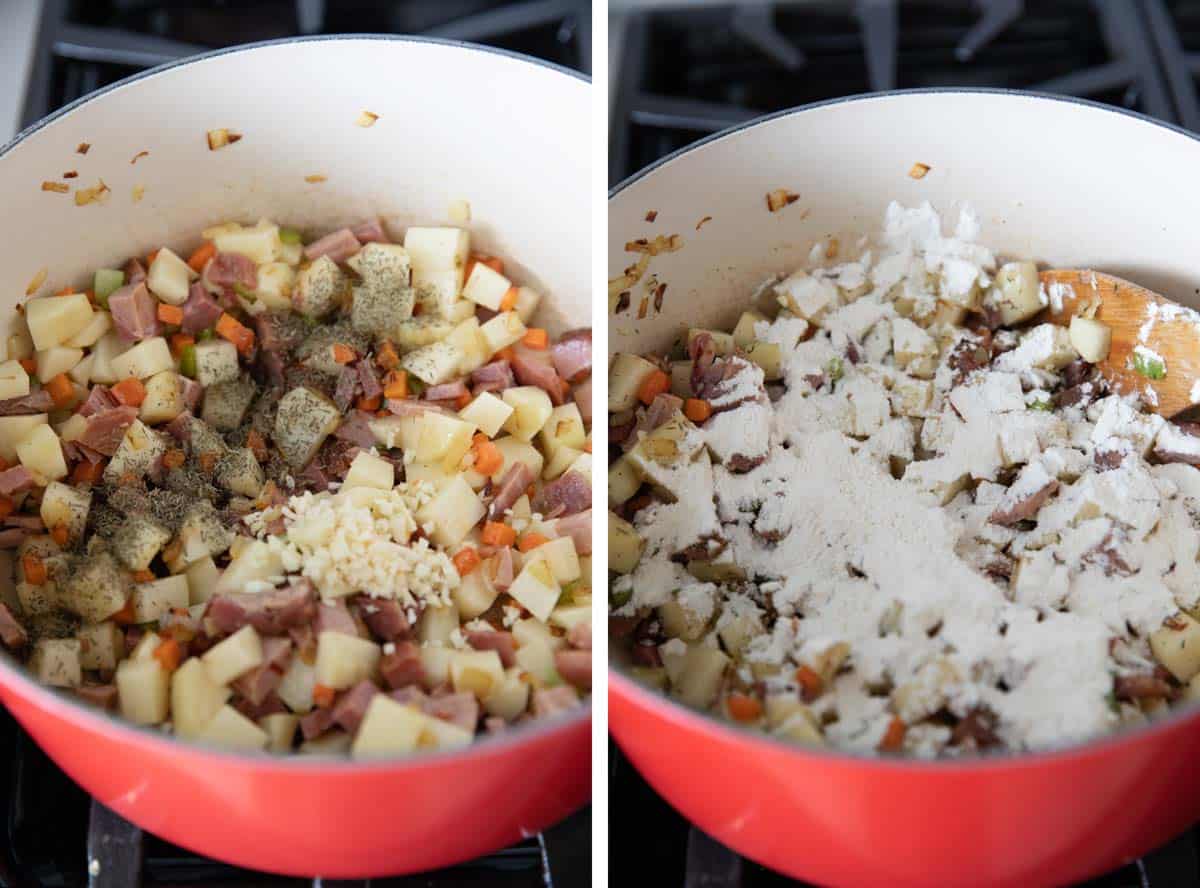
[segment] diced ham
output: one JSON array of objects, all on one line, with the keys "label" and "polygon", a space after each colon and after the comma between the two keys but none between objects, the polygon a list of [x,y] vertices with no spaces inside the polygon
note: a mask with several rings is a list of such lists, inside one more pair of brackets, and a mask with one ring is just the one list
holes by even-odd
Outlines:
[{"label": "diced ham", "polygon": [[138,416],[138,408],[121,406],[112,408],[92,415],[76,441],[106,456],[114,455],[125,436],[126,431]]},{"label": "diced ham", "polygon": [[592,357],[591,352],[591,328],[565,333],[551,349],[554,368],[560,376],[570,382],[581,380],[591,372]]},{"label": "diced ham", "polygon": [[100,384],[92,386],[86,399],[79,407],[77,411],[80,415],[87,417],[118,406],[118,402],[112,395],[108,387]]},{"label": "diced ham", "polygon": [[451,723],[462,729],[474,734],[479,716],[479,705],[474,694],[467,691],[442,695],[435,695],[429,699],[426,709],[429,715]]},{"label": "diced ham", "polygon": [[288,585],[262,594],[234,593],[215,595],[208,604],[207,615],[222,633],[233,633],[248,623],[263,635],[283,635],[293,628],[307,625],[314,617],[315,588],[307,578],[296,578]]},{"label": "diced ham", "polygon": [[419,648],[416,643],[409,641],[400,641],[395,644],[395,650],[391,653],[385,653],[380,662],[380,672],[388,688],[399,689],[418,684],[424,677]]},{"label": "diced ham", "polygon": [[579,512],[559,518],[555,524],[555,531],[558,536],[570,536],[574,543],[576,553],[580,555],[591,555],[592,520],[590,508]]},{"label": "diced ham", "polygon": [[314,457],[304,468],[298,476],[298,480],[305,482],[312,489],[318,491],[326,491],[330,483],[330,478],[319,462],[318,458]]},{"label": "diced ham", "polygon": [[414,416],[429,412],[434,412],[448,416],[454,416],[453,412],[437,405],[412,399],[386,399],[385,406],[392,414],[400,416]]},{"label": "diced ham", "polygon": [[305,740],[312,740],[324,733],[334,722],[332,708],[319,708],[314,710],[300,719],[300,728]]},{"label": "diced ham", "polygon": [[592,635],[590,622],[585,622],[574,625],[568,632],[567,637],[568,644],[572,647],[581,650],[591,650]]},{"label": "diced ham", "polygon": [[18,465],[0,472],[0,494],[7,496],[32,488],[36,483],[33,474],[24,466]]},{"label": "diced ham", "polygon": [[371,681],[364,679],[341,695],[332,709],[332,721],[340,726],[350,733],[356,733],[370,703],[379,690]]},{"label": "diced ham", "polygon": [[989,523],[1010,526],[1034,517],[1040,509],[1058,489],[1060,483],[1055,479],[1051,479],[1032,493],[1011,504],[1003,503],[995,509],[989,518]]},{"label": "diced ham", "polygon": [[85,702],[103,709],[111,709],[115,707],[118,696],[118,690],[114,683],[103,685],[84,685],[75,689],[76,695]]},{"label": "diced ham", "polygon": [[334,262],[343,262],[360,250],[361,244],[349,228],[342,228],[323,237],[305,247],[304,253],[306,258],[311,262],[322,256],[327,256]]},{"label": "diced ham", "polygon": [[496,520],[500,517],[522,496],[525,491],[534,481],[534,476],[527,466],[522,462],[514,461],[502,478],[493,499],[488,508],[488,514],[489,520]]},{"label": "diced ham", "polygon": [[0,416],[29,415],[46,412],[53,408],[53,399],[48,391],[43,388],[32,392],[25,396],[0,400]]},{"label": "diced ham", "polygon": [[345,419],[334,433],[334,437],[352,443],[358,447],[368,449],[376,445],[376,439],[369,426],[369,421],[374,417],[371,413],[360,410],[353,410],[348,413]]},{"label": "diced ham", "polygon": [[353,402],[359,386],[359,377],[357,371],[351,367],[347,366],[341,370],[333,396],[333,400],[341,412],[345,412]]},{"label": "diced ham", "polygon": [[204,267],[202,278],[213,289],[227,293],[236,292],[237,285],[251,291],[257,288],[258,282],[256,265],[252,260],[242,254],[218,252]]},{"label": "diced ham", "polygon": [[513,550],[509,547],[502,547],[494,557],[495,573],[492,579],[494,587],[502,592],[506,591],[511,585],[514,579],[515,569],[514,565]]},{"label": "diced ham", "polygon": [[264,372],[266,383],[272,386],[282,388],[286,383],[286,376],[284,360],[278,352],[264,351],[260,353],[259,365]]},{"label": "diced ham", "polygon": [[636,430],[648,432],[658,428],[670,419],[678,411],[683,408],[683,399],[668,393],[659,393],[645,411]]},{"label": "diced ham", "polygon": [[1113,682],[1113,693],[1117,700],[1136,701],[1145,699],[1164,698],[1170,698],[1173,693],[1172,687],[1165,679],[1154,673],[1147,674],[1135,674],[1115,676]]},{"label": "diced ham", "polygon": [[145,280],[147,274],[146,269],[139,258],[132,258],[127,261],[123,268],[126,284],[136,284]]},{"label": "diced ham", "polygon": [[263,660],[261,664],[238,678],[233,684],[233,688],[252,704],[258,706],[272,693],[278,689],[292,655],[292,640],[282,637],[266,637],[262,642]]},{"label": "diced ham", "polygon": [[0,641],[7,647],[14,650],[24,647],[28,640],[28,634],[4,602],[0,602]]},{"label": "diced ham", "polygon": [[273,691],[257,704],[245,698],[238,699],[233,705],[236,710],[246,717],[253,721],[257,721],[269,715],[289,712],[287,708],[282,702],[276,693]]},{"label": "diced ham", "polygon": [[505,669],[516,664],[515,655],[516,651],[514,639],[511,633],[506,631],[493,631],[471,630],[466,633],[467,641],[471,647],[477,650],[495,650],[499,655]]},{"label": "diced ham", "polygon": [[358,628],[344,601],[340,599],[334,604],[319,604],[316,609],[317,613],[314,625],[314,629],[318,636],[323,632],[335,632],[358,637]]},{"label": "diced ham", "polygon": [[452,402],[461,397],[470,393],[462,380],[456,380],[451,382],[430,386],[426,389],[423,398],[428,401],[448,401]]},{"label": "diced ham", "polygon": [[410,684],[388,692],[389,697],[399,703],[410,706],[423,712],[427,711],[429,704],[429,697],[420,687],[414,684]]},{"label": "diced ham", "polygon": [[144,283],[128,284],[109,295],[108,304],[114,327],[121,338],[127,341],[136,341],[159,335],[161,327],[157,317],[156,301]]},{"label": "diced ham", "polygon": [[565,403],[565,396],[569,388],[554,368],[547,352],[514,347],[514,356],[511,362],[516,379],[521,385],[536,386],[546,391],[555,407]]},{"label": "diced ham", "polygon": [[575,688],[569,685],[560,685],[549,689],[535,690],[532,696],[532,710],[535,717],[545,717],[569,711],[581,704]]},{"label": "diced ham", "polygon": [[554,653],[555,663],[555,668],[565,681],[578,688],[585,690],[589,689],[591,685],[591,650],[561,649]]},{"label": "diced ham", "polygon": [[383,389],[370,360],[364,358],[356,364],[359,380],[359,384],[364,398],[372,398],[382,395]]},{"label": "diced ham", "polygon": [[572,393],[575,402],[580,412],[581,417],[586,425],[590,425],[592,420],[592,380],[591,377],[576,385]]},{"label": "diced ham", "polygon": [[0,530],[0,549],[12,549],[17,547],[26,539],[32,535],[30,531],[18,528],[12,528],[10,529]]},{"label": "diced ham", "polygon": [[586,477],[579,472],[571,470],[565,473],[557,479],[547,483],[536,493],[532,508],[546,517],[574,514],[591,508],[591,487]]},{"label": "diced ham", "polygon": [[193,418],[192,414],[185,411],[169,422],[165,427],[166,432],[181,443],[186,443],[190,441],[190,425]]},{"label": "diced ham", "polygon": [[364,221],[356,225],[351,229],[351,233],[358,242],[365,244],[370,242],[389,243],[390,241],[379,219],[373,218]]},{"label": "diced ham", "polygon": [[513,387],[516,383],[510,363],[506,360],[501,359],[481,366],[472,372],[470,378],[473,385],[475,395],[482,391],[489,391],[494,392]]},{"label": "diced ham", "polygon": [[409,621],[400,605],[393,599],[377,599],[362,595],[358,600],[359,610],[372,635],[379,640],[390,642],[407,636],[411,628]]},{"label": "diced ham", "polygon": [[184,333],[194,335],[204,330],[214,327],[222,314],[223,310],[201,283],[197,281],[190,286],[188,298],[182,306],[183,314],[181,329]]},{"label": "diced ham", "polygon": [[26,529],[37,533],[44,532],[45,526],[41,517],[37,515],[17,514],[8,516],[4,520],[5,527],[14,527]]},{"label": "diced ham", "polygon": [[179,376],[181,383],[183,400],[186,408],[194,411],[200,403],[203,392],[203,386],[198,382],[187,377]]},{"label": "diced ham", "polygon": [[507,730],[507,724],[503,718],[498,716],[489,716],[484,721],[484,729],[490,735],[502,733]]}]

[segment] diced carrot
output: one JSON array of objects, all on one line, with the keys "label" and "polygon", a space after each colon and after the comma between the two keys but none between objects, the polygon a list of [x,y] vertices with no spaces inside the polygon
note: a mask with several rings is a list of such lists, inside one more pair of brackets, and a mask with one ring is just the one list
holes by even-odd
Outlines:
[{"label": "diced carrot", "polygon": [[75,399],[75,391],[73,383],[65,373],[61,373],[45,383],[45,389],[52,399],[56,407],[63,408],[69,405]]},{"label": "diced carrot", "polygon": [[684,412],[686,417],[690,420],[697,423],[704,423],[712,414],[712,408],[709,402],[703,399],[693,398],[689,398],[684,400]]},{"label": "diced carrot", "polygon": [[65,286],[55,293],[56,296],[62,296],[71,295],[76,293],[72,285]]},{"label": "diced carrot", "polygon": [[143,403],[146,395],[146,388],[138,378],[128,378],[112,386],[110,390],[119,403],[126,406],[137,407]]},{"label": "diced carrot", "polygon": [[95,463],[85,459],[78,463],[75,467],[72,474],[72,481],[75,483],[96,483],[100,478],[103,472],[104,464],[100,462]]},{"label": "diced carrot", "polygon": [[114,614],[111,619],[119,625],[131,625],[134,621],[135,616],[132,597],[131,595],[121,610]]},{"label": "diced carrot", "polygon": [[202,471],[207,474],[211,474],[215,467],[217,459],[217,453],[212,451],[199,453],[198,462]]},{"label": "diced carrot", "polygon": [[515,359],[515,351],[510,347],[505,347],[496,352],[494,356],[496,360],[503,360],[511,362]]},{"label": "diced carrot", "polygon": [[327,708],[333,705],[335,694],[335,689],[321,684],[314,684],[312,694],[314,704],[320,708]]},{"label": "diced carrot", "polygon": [[388,340],[380,347],[376,354],[376,361],[379,366],[386,370],[395,370],[399,364],[399,356],[392,342]]},{"label": "diced carrot", "polygon": [[250,429],[247,434],[246,441],[246,445],[252,452],[258,462],[265,462],[269,455],[267,445],[265,439],[259,431],[255,429]]},{"label": "diced carrot", "polygon": [[539,533],[531,531],[521,536],[517,548],[522,553],[530,551],[546,543],[550,539]]},{"label": "diced carrot", "polygon": [[473,446],[475,457],[473,468],[481,474],[491,476],[503,466],[504,459],[499,449],[490,440],[477,441]]},{"label": "diced carrot", "polygon": [[823,691],[824,682],[820,674],[805,664],[801,664],[795,673],[796,680],[800,686],[801,698],[806,702],[811,702],[817,699]]},{"label": "diced carrot", "polygon": [[361,395],[356,401],[356,405],[357,409],[368,411],[374,411],[379,409],[382,404],[382,395],[377,395],[370,398]]},{"label": "diced carrot", "polygon": [[522,339],[522,343],[526,346],[533,349],[543,350],[549,347],[549,339],[548,332],[543,328],[528,328]]},{"label": "diced carrot", "polygon": [[25,358],[19,360],[20,365],[26,370],[27,374],[33,375],[36,371],[36,360],[33,358]]},{"label": "diced carrot", "polygon": [[179,306],[171,305],[164,303],[159,303],[157,307],[157,316],[159,320],[165,324],[177,326],[181,324],[183,320],[183,310]]},{"label": "diced carrot", "polygon": [[667,392],[670,387],[670,377],[663,370],[655,368],[643,381],[639,387],[637,392],[639,400],[648,407],[658,395]]},{"label": "diced carrot", "polygon": [[583,450],[588,453],[592,453],[592,442],[590,438],[585,442]]},{"label": "diced carrot", "polygon": [[201,273],[207,263],[216,253],[216,248],[214,242],[207,241],[194,251],[188,259],[187,263],[196,273]]},{"label": "diced carrot", "polygon": [[134,582],[145,583],[153,582],[156,578],[154,573],[148,569],[143,569],[134,572],[133,575]]},{"label": "diced carrot", "polygon": [[518,288],[512,285],[505,293],[501,299],[499,307],[500,312],[509,311],[514,309],[516,305],[518,297]]},{"label": "diced carrot", "polygon": [[456,409],[461,411],[473,401],[473,396],[469,393],[465,393],[458,396],[455,400],[455,405]]},{"label": "diced carrot", "polygon": [[904,721],[898,717],[893,717],[878,745],[878,750],[882,752],[895,751],[901,748],[905,738],[907,727]]},{"label": "diced carrot", "polygon": [[172,335],[169,341],[172,354],[177,357],[181,354],[183,350],[187,347],[195,344],[195,337],[184,333],[177,333]]},{"label": "diced carrot", "polygon": [[48,577],[46,568],[42,559],[34,553],[28,553],[22,556],[22,565],[25,577],[25,581],[32,586],[43,586],[47,581]]},{"label": "diced carrot", "polygon": [[96,299],[94,291],[95,290],[89,289],[84,292],[92,306],[96,306]]},{"label": "diced carrot", "polygon": [[516,530],[502,523],[489,521],[485,523],[481,535],[481,540],[485,545],[496,546],[511,546],[516,540]]},{"label": "diced carrot", "polygon": [[480,565],[481,561],[478,551],[471,547],[465,547],[454,555],[451,560],[460,577],[468,575]]},{"label": "diced carrot", "polygon": [[52,529],[50,534],[52,539],[60,546],[66,546],[69,541],[69,531],[65,524],[58,524]]},{"label": "diced carrot", "polygon": [[407,398],[408,394],[408,388],[407,373],[402,370],[391,370],[385,379],[384,388],[384,396],[389,399],[394,399],[401,400]]},{"label": "diced carrot", "polygon": [[762,704],[756,697],[738,692],[731,692],[726,699],[726,704],[731,718],[740,722],[751,722],[757,720],[762,715]]},{"label": "diced carrot", "polygon": [[353,349],[341,343],[337,343],[332,346],[333,357],[336,363],[344,365],[351,363],[356,360],[357,356]]},{"label": "diced carrot", "polygon": [[173,469],[181,467],[186,462],[186,456],[182,449],[172,448],[163,453],[162,462],[165,467],[169,469]]},{"label": "diced carrot", "polygon": [[217,322],[215,330],[218,335],[234,344],[240,353],[244,355],[250,352],[254,346],[255,336],[252,330],[243,325],[228,313],[224,313]]},{"label": "diced carrot", "polygon": [[14,511],[15,505],[12,499],[7,496],[0,496],[0,519],[5,518]]},{"label": "diced carrot", "polygon": [[156,249],[147,254],[146,259],[146,263],[148,269],[151,264],[152,265],[159,251]]},{"label": "diced carrot", "polygon": [[167,637],[153,650],[153,658],[158,661],[165,671],[172,672],[178,668],[183,657],[183,649],[175,637]]}]

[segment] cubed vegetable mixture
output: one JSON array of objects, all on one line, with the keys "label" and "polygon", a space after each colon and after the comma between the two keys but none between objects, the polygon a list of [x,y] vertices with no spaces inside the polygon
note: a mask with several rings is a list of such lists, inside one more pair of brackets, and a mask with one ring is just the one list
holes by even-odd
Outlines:
[{"label": "cubed vegetable mixture", "polygon": [[0,601],[0,639],[39,679],[142,725],[156,725],[182,738],[240,749],[383,756],[469,744],[475,737],[580,706],[590,692],[591,341],[589,328],[554,337],[535,325],[541,294],[508,278],[501,258],[472,253],[468,230],[411,226],[396,243],[376,219],[307,241],[302,232],[265,221],[215,225],[192,252],[161,247],[22,305],[0,371],[0,547],[13,550],[14,582]]}]

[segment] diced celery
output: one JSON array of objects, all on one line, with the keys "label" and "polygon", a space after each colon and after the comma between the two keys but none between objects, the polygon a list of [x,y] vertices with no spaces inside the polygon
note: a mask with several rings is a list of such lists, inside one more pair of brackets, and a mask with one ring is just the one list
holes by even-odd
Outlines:
[{"label": "diced celery", "polygon": [[94,277],[94,284],[93,289],[98,303],[107,308],[107,300],[110,295],[125,284],[125,275],[124,271],[117,269],[102,268],[96,270]]},{"label": "diced celery", "polygon": [[293,228],[281,227],[279,230],[279,238],[285,244],[292,245],[301,243],[301,234],[298,230]]},{"label": "diced celery", "polygon": [[233,284],[236,294],[252,304],[256,302],[257,298],[254,291],[237,282]]},{"label": "diced celery", "polygon": [[194,345],[189,344],[183,348],[180,354],[180,370],[181,374],[189,378],[195,378],[197,371],[197,367],[196,350]]},{"label": "diced celery", "polygon": [[196,334],[197,341],[206,341],[214,338],[215,334],[214,329],[208,328],[210,329],[205,329]]}]

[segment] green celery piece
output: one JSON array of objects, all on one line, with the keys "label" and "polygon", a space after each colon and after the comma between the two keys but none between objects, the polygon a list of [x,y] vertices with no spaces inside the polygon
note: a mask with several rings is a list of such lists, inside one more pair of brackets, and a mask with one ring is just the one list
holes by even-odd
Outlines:
[{"label": "green celery piece", "polygon": [[1052,411],[1053,407],[1052,402],[1048,399],[1044,399],[1031,402],[1027,406],[1030,409],[1049,412]]},{"label": "green celery piece", "polygon": [[93,289],[98,303],[106,308],[108,297],[125,284],[125,275],[124,271],[117,269],[102,268],[95,271]]},{"label": "green celery piece", "polygon": [[235,282],[233,286],[237,295],[246,300],[252,304],[257,301],[257,297],[254,291],[239,283]]},{"label": "green celery piece", "polygon": [[844,374],[844,366],[841,358],[834,356],[827,364],[825,369],[832,383],[841,379]]},{"label": "green celery piece", "polygon": [[1165,378],[1166,373],[1164,364],[1160,361],[1135,352],[1132,358],[1133,369],[1139,374],[1147,378],[1157,380]]},{"label": "green celery piece", "polygon": [[632,596],[632,590],[625,590],[621,591],[610,591],[610,603],[615,608],[619,608],[628,603]]},{"label": "green celery piece", "polygon": [[187,345],[182,350],[180,356],[180,370],[181,374],[189,378],[195,378],[197,371],[197,367],[196,350],[194,345]]},{"label": "green celery piece", "polygon": [[281,227],[279,233],[280,240],[285,244],[292,245],[301,243],[301,234],[299,230],[293,228]]},{"label": "green celery piece", "polygon": [[197,341],[206,341],[214,338],[215,334],[214,330],[210,328],[200,331],[196,336]]}]

